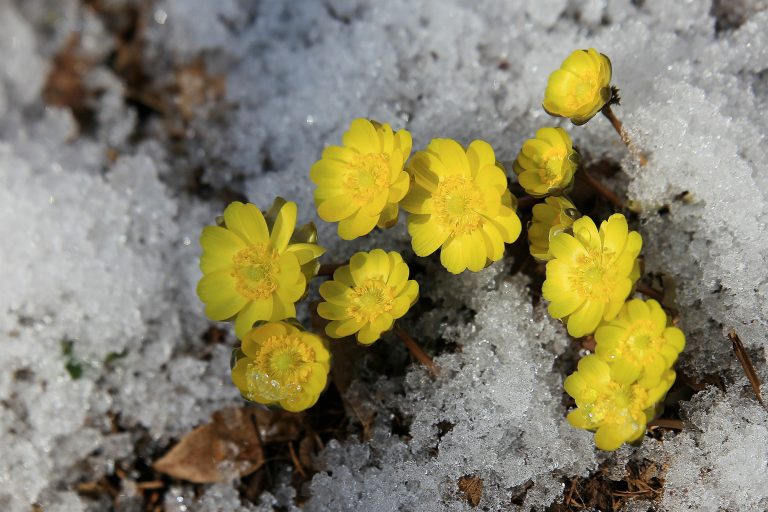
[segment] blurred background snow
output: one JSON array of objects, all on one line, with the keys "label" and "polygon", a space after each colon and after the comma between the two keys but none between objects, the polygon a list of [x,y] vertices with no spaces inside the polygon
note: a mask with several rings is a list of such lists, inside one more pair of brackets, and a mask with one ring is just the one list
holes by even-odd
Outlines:
[{"label": "blurred background snow", "polygon": [[[157,506],[166,511],[307,509],[335,511],[472,510],[472,503],[456,484],[464,477],[478,477],[484,486],[478,506],[485,510],[542,510],[563,502],[570,481],[602,472],[607,480],[623,480],[629,463],[658,469],[662,490],[629,503],[627,510],[768,510],[768,414],[756,403],[724,332],[736,328],[765,382],[768,311],[768,4],[763,0],[422,1],[0,0],[0,475],[0,511],[45,511],[144,510],[141,494],[123,479],[117,500],[75,492],[78,484],[114,475],[117,469],[149,464],[174,441],[224,407],[242,403],[228,376],[232,336],[215,343],[195,293],[199,232],[231,199],[247,199],[265,208],[278,194],[300,203],[300,220],[315,220],[308,170],[326,144],[337,144],[351,118],[365,116],[411,130],[417,149],[436,136],[490,141],[501,161],[513,161],[522,142],[542,126],[558,124],[539,107],[548,76],[574,48],[594,47],[610,56],[623,103],[615,110],[650,161],[639,168],[604,118],[569,130],[588,162],[609,162],[621,170],[605,180],[642,210],[635,222],[643,237],[647,277],[674,290],[688,344],[678,366],[697,394],[678,397],[685,429],[647,437],[642,447],[627,447],[609,455],[594,451],[590,434],[567,426],[561,382],[579,354],[559,324],[548,318],[528,277],[509,271],[521,262],[511,255],[482,273],[452,278],[430,259],[414,265],[427,307],[407,318],[409,327],[445,370],[435,382],[417,367],[389,377],[361,363],[345,396],[375,413],[364,433],[329,442],[316,461],[319,472],[303,486],[293,487],[289,462],[256,502],[239,493],[236,481],[200,487],[176,481]],[[362,248],[409,249],[403,220],[394,230],[341,245],[332,226],[318,223],[322,243],[337,261]],[[378,349],[404,362],[401,346]]]}]

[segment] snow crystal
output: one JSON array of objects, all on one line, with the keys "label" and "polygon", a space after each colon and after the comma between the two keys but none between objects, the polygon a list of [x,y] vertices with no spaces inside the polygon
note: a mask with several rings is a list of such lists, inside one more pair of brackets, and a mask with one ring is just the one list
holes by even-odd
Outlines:
[{"label": "snow crystal", "polygon": [[[479,274],[450,277],[434,259],[409,260],[427,306],[405,318],[405,325],[436,357],[443,374],[433,381],[422,368],[411,368],[401,377],[375,375],[365,364],[347,393],[376,415],[368,437],[329,442],[316,463],[321,470],[304,489],[294,489],[288,470],[253,504],[230,483],[207,486],[199,496],[189,484],[174,485],[162,498],[166,511],[293,509],[299,496],[308,510],[469,510],[458,479],[477,478],[484,482],[480,505],[488,510],[540,510],[562,499],[566,478],[589,475],[602,463],[617,481],[633,456],[668,465],[661,505],[665,510],[764,510],[768,505],[766,413],[756,405],[724,333],[736,328],[764,381],[768,316],[768,186],[766,136],[768,132],[768,10],[762,0],[684,2],[613,0],[484,1],[473,5],[459,1],[194,2],[177,0],[99,2],[114,18],[76,0],[57,1],[0,1],[0,268],[0,454],[0,509],[11,511],[104,509],[112,503],[78,495],[77,484],[97,480],[137,458],[147,461],[216,411],[240,400],[229,379],[230,333],[223,344],[202,341],[210,326],[195,295],[199,231],[234,197],[267,206],[277,194],[300,203],[300,221],[315,221],[332,260],[377,246],[410,252],[403,220],[395,229],[346,244],[314,214],[308,170],[327,144],[338,144],[351,118],[364,115],[412,131],[416,150],[435,136],[489,140],[501,162],[512,162],[522,142],[543,125],[566,126],[588,162],[621,162],[621,172],[606,181],[636,206],[647,275],[673,289],[688,343],[678,366],[689,382],[726,381],[725,392],[709,388],[682,404],[685,430],[607,455],[595,452],[590,434],[567,426],[561,382],[579,354],[559,324],[548,318],[531,281],[509,270],[520,262],[510,256]],[[623,102],[615,110],[649,163],[641,168],[602,117],[580,128],[549,117],[540,106],[547,77],[574,48],[594,47],[610,56]],[[44,103],[42,95],[57,56],[76,39],[85,65],[86,117]],[[182,123],[172,117],[168,106],[136,93],[136,81],[174,97],[177,69],[198,62],[226,87],[189,108]],[[143,28],[135,81],[116,73],[115,56],[124,41],[113,32],[127,22],[120,9],[132,10]],[[136,485],[128,478],[120,491],[123,510],[140,507]],[[405,351],[398,343],[386,355],[405,362]],[[641,499],[627,510],[648,508]]]}]

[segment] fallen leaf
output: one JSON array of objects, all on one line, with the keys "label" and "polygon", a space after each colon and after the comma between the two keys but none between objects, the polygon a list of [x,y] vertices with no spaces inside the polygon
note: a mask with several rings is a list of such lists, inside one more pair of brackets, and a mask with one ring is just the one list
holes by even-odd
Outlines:
[{"label": "fallen leaf", "polygon": [[470,506],[475,507],[479,505],[482,496],[483,488],[483,482],[479,477],[473,476],[464,476],[458,479],[458,487],[460,491],[464,493],[466,499]]},{"label": "fallen leaf", "polygon": [[199,426],[184,436],[173,448],[153,465],[156,470],[172,477],[196,483],[209,483],[225,481],[235,475],[241,477],[256,471],[264,462],[264,458],[258,423],[254,419],[253,408],[228,408],[213,414],[212,422]]}]

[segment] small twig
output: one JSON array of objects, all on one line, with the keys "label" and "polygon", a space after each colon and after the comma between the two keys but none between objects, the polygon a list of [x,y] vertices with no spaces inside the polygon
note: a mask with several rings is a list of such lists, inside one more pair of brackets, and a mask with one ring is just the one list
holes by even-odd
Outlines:
[{"label": "small twig", "polygon": [[646,424],[648,428],[654,427],[658,427],[671,429],[676,430],[684,430],[684,424],[681,420],[677,419],[663,418],[658,418]]},{"label": "small twig", "polygon": [[148,490],[152,490],[164,488],[167,484],[165,482],[158,480],[153,481],[144,481],[136,483],[136,488],[143,491]]},{"label": "small twig", "polygon": [[641,282],[636,282],[636,291],[640,293],[661,303],[662,303],[664,299],[664,295],[660,292]]},{"label": "small twig", "polygon": [[623,209],[625,205],[623,200],[614,192],[607,187],[593,176],[586,169],[582,169],[579,173],[585,182],[590,186],[601,196],[619,209]]},{"label": "small twig", "polygon": [[622,141],[630,151],[633,154],[637,157],[641,166],[647,165],[647,157],[637,148],[624,129],[621,122],[613,112],[610,106],[610,102],[603,107],[601,111],[610,122],[614,129],[619,135]]},{"label": "small twig", "polygon": [[417,343],[410,335],[399,327],[395,327],[394,332],[404,343],[411,353],[420,363],[428,368],[432,375],[436,377],[439,375],[440,371],[431,358]]},{"label": "small twig", "polygon": [[761,396],[761,384],[753,365],[751,359],[745,349],[738,335],[733,328],[728,334],[728,336],[732,344],[734,353],[742,366],[754,392],[758,401],[764,408],[768,409]]},{"label": "small twig", "polygon": [[290,455],[293,463],[296,469],[304,480],[308,479],[307,475],[297,455],[292,442],[288,443]]},{"label": "small twig", "polygon": [[329,263],[327,264],[321,264],[317,274],[319,276],[332,276],[335,271],[339,268],[347,264],[348,263]]}]

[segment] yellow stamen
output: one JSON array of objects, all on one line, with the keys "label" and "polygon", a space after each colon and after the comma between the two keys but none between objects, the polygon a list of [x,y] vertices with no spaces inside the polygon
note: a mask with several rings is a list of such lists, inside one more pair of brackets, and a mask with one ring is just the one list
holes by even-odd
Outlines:
[{"label": "yellow stamen", "polygon": [[363,323],[372,321],[379,317],[383,314],[392,310],[395,297],[393,289],[380,278],[366,280],[360,285],[353,288],[349,306],[347,308],[347,314],[359,322]]},{"label": "yellow stamen", "polygon": [[343,183],[353,201],[360,206],[370,203],[376,195],[390,187],[390,169],[389,164],[390,156],[385,153],[356,154],[352,162],[348,164],[349,171]]},{"label": "yellow stamen", "polygon": [[251,300],[256,300],[268,298],[274,293],[278,286],[278,282],[276,277],[280,270],[277,262],[279,255],[270,244],[260,243],[241,250],[234,255],[233,260],[234,267],[232,274],[236,281],[235,287],[238,293]]},{"label": "yellow stamen", "polygon": [[484,219],[479,212],[485,207],[481,192],[475,184],[473,178],[453,175],[447,177],[439,183],[433,197],[437,221],[446,229],[450,230],[454,235],[469,234],[483,227]]}]

